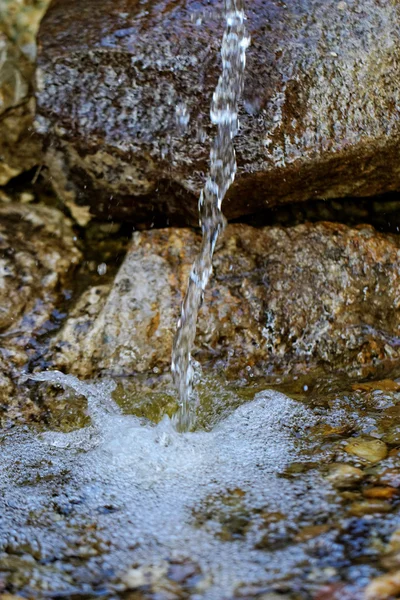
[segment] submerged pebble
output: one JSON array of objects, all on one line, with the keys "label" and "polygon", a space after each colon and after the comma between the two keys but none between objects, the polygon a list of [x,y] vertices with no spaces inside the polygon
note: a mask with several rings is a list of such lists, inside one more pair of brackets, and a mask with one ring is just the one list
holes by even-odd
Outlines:
[{"label": "submerged pebble", "polygon": [[350,454],[354,455],[371,463],[376,463],[386,458],[388,451],[387,445],[379,439],[360,437],[354,438],[349,438],[345,447],[345,451]]},{"label": "submerged pebble", "polygon": [[400,571],[396,571],[374,579],[367,587],[365,591],[365,600],[390,600],[396,597],[400,594]]},{"label": "submerged pebble", "polygon": [[336,463],[329,466],[327,478],[335,487],[339,488],[343,488],[352,487],[360,482],[365,476],[364,472],[360,469],[347,464]]}]

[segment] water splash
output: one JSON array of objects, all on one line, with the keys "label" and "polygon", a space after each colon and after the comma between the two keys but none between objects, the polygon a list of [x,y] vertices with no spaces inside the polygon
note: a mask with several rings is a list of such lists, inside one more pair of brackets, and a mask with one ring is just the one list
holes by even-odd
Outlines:
[{"label": "water splash", "polygon": [[[301,573],[314,561],[306,544],[291,542],[297,524],[311,524],[322,514],[333,517],[338,508],[331,499],[331,489],[318,472],[304,473],[301,479],[282,477],[289,464],[323,460],[307,433],[317,420],[310,409],[272,390],[259,393],[253,401],[241,406],[209,432],[177,434],[167,417],[157,426],[142,419],[121,413],[111,397],[112,382],[86,383],[57,371],[28,376],[35,381],[55,384],[86,397],[91,425],[68,433],[47,431],[38,435],[35,429],[19,428],[0,436],[2,467],[0,471],[0,571],[8,571],[17,561],[20,574],[16,589],[31,598],[78,596],[82,594],[93,597],[99,593],[98,582],[102,582],[104,597],[123,590],[123,583],[130,589],[140,588],[144,577],[162,567],[154,594],[164,597],[161,586],[172,586],[166,570],[173,564],[196,565],[199,581],[193,581],[187,597],[209,600],[234,597],[242,586],[264,586],[278,578]],[[276,547],[263,547],[265,535],[278,542]],[[283,518],[269,523],[268,517],[279,513]],[[331,548],[331,537],[325,542]]]},{"label": "water splash", "polygon": [[212,272],[212,258],[217,240],[226,223],[221,210],[222,202],[235,177],[237,165],[233,141],[238,129],[238,102],[242,90],[246,56],[246,51],[250,42],[245,25],[245,14],[242,0],[224,0],[226,26],[221,46],[222,72],[213,96],[210,113],[212,123],[217,125],[217,133],[210,152],[210,167],[209,174],[199,200],[199,213],[202,232],[202,241],[199,253],[193,265],[182,306],[173,347],[172,368],[175,383],[179,393],[180,407],[174,419],[178,431],[188,431],[194,423],[195,403],[193,397],[193,368],[191,358],[191,350],[193,346],[196,332],[196,324],[205,289]]}]

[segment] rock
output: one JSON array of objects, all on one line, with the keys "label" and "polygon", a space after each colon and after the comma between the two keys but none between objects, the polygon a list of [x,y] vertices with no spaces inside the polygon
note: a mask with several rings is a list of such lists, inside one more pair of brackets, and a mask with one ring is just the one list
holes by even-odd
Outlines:
[{"label": "rock", "polygon": [[32,63],[36,57],[36,36],[40,22],[51,0],[1,0],[0,7],[0,29],[24,54]]},{"label": "rock", "polygon": [[22,172],[42,163],[41,151],[43,143],[33,129],[33,121],[35,113],[35,103],[32,84],[36,54],[36,36],[39,23],[48,5],[50,0],[1,0],[0,5],[0,185],[6,185],[8,181]]},{"label": "rock", "polygon": [[363,490],[363,496],[367,498],[376,499],[391,499],[399,493],[397,489],[389,486],[386,487],[382,486],[371,487]]},{"label": "rock", "polygon": [[392,598],[397,597],[400,592],[400,571],[396,571],[394,572],[385,574],[372,580],[366,588],[365,591],[365,600],[388,600]]},{"label": "rock", "polygon": [[[380,234],[368,226],[352,228],[332,223],[318,223],[286,228],[278,227],[257,229],[246,225],[229,225],[218,245],[214,263],[214,277],[206,293],[200,316],[195,357],[203,363],[210,360],[214,366],[234,375],[260,375],[293,368],[302,372],[319,364],[331,369],[364,374],[386,360],[395,362],[400,356],[397,333],[400,322],[399,297],[399,241],[397,237]],[[188,276],[199,242],[199,236],[189,229],[170,229],[135,232],[130,249],[114,283],[88,289],[77,303],[65,325],[51,345],[49,359],[52,365],[85,378],[101,373],[120,375],[169,369],[173,337]]]},{"label": "rock", "polygon": [[390,503],[384,500],[376,499],[371,499],[355,502],[350,506],[349,511],[352,516],[361,517],[365,515],[377,514],[390,512],[391,508],[392,508]]},{"label": "rock", "polygon": [[65,302],[67,287],[74,268],[78,264],[81,255],[75,244],[73,231],[70,223],[59,211],[49,208],[29,205],[0,203],[0,334],[1,340],[0,369],[0,408],[7,409],[10,405],[15,383],[29,363],[40,356],[40,340],[54,328],[54,324],[61,316],[59,312]]},{"label": "rock", "polygon": [[341,489],[350,488],[360,483],[365,476],[364,472],[360,469],[347,464],[336,463],[329,466],[329,471],[327,477],[334,487]]},{"label": "rock", "polygon": [[[219,50],[223,31],[223,19],[217,3],[187,1],[152,3],[151,10],[133,0],[86,0],[53,0],[40,29],[39,69],[37,79],[38,129],[47,139],[47,161],[57,190],[67,203],[90,207],[91,214],[112,216],[137,222],[164,219],[197,222],[197,200],[207,167],[212,130],[209,115],[210,100],[220,72]],[[318,198],[373,195],[400,188],[400,170],[398,166],[399,131],[400,19],[397,3],[376,0],[306,0],[301,3],[257,0],[247,7],[248,27],[251,37],[240,118],[241,128],[236,143],[239,168],[236,183],[223,207],[230,220],[281,203]]]},{"label": "rock", "polygon": [[354,438],[349,438],[345,447],[345,451],[371,463],[376,463],[386,458],[388,452],[386,444],[378,439],[372,438],[360,437]]},{"label": "rock", "polygon": [[33,65],[24,57],[16,46],[0,32],[0,185],[5,185],[12,178],[40,163],[41,145],[38,137],[33,130],[33,120],[35,109],[35,104],[31,94],[30,80],[33,73]]}]

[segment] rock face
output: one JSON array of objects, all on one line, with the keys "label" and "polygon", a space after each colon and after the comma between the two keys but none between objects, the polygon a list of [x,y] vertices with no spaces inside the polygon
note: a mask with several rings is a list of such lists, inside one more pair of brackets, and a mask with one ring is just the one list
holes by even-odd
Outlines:
[{"label": "rock face", "polygon": [[33,122],[35,107],[30,80],[33,74],[33,66],[29,61],[20,51],[0,30],[0,185],[5,185],[12,178],[40,163],[41,144],[39,139],[33,130]]},{"label": "rock face", "polygon": [[36,36],[40,22],[51,0],[2,0],[0,6],[0,29],[11,41],[17,45],[24,55],[33,62],[36,56]]},{"label": "rock face", "polygon": [[[319,223],[286,228],[278,227],[259,229],[244,225],[229,225],[215,255],[215,273],[201,312],[195,357],[203,362],[210,361],[233,374],[243,373],[266,374],[291,367],[302,370],[321,364],[331,369],[366,374],[369,368],[388,360],[398,360],[400,353],[398,331],[400,324],[400,243],[397,237],[379,234],[370,226],[351,228],[339,224]],[[131,247],[113,285],[89,288],[83,295],[49,350],[51,365],[83,377],[101,373],[125,375],[169,368],[172,341],[180,308],[180,302],[199,239],[190,229],[170,229],[135,233]]]},{"label": "rock face", "polygon": [[35,112],[35,102],[33,96],[32,80],[34,71],[34,63],[36,55],[36,35],[40,20],[50,0],[2,0],[0,4],[0,185],[5,185],[12,178],[27,170],[41,163],[41,142],[33,129],[33,120]]},{"label": "rock face", "polygon": [[[90,207],[91,213],[148,222],[161,215],[173,221],[196,222],[197,198],[207,168],[211,131],[209,115],[210,99],[220,71],[219,47],[224,26],[219,2],[157,0],[149,6],[135,0],[85,0],[54,0],[40,30],[39,70],[37,79],[38,129],[47,139],[47,159],[58,193],[68,202]],[[242,126],[236,141],[239,169],[237,181],[223,207],[228,218],[236,218],[278,203],[308,199],[371,195],[400,188],[399,150],[400,8],[397,2],[376,0],[306,0],[302,1],[256,0],[247,7],[248,27],[251,37],[240,121]]]},{"label": "rock face", "polygon": [[70,223],[58,210],[42,207],[0,203],[0,332],[1,342],[0,365],[0,409],[8,405],[9,396],[12,392],[15,380],[21,375],[22,368],[37,355],[39,340],[51,331],[59,318],[59,312],[65,300],[65,294],[73,270],[80,260],[80,253],[75,244],[73,231]]}]

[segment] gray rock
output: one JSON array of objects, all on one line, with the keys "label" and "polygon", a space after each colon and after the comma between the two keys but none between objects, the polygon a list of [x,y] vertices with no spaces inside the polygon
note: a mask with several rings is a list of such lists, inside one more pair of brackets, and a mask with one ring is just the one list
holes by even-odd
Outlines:
[{"label": "gray rock", "polygon": [[[317,223],[286,228],[276,227],[258,229],[244,225],[229,225],[218,246],[214,262],[215,272],[201,311],[194,356],[203,363],[209,362],[234,376],[251,374],[258,375],[291,370],[303,373],[319,365],[331,370],[365,376],[370,371],[399,359],[400,302],[399,298],[400,244],[398,237],[378,233],[370,226],[349,227],[332,223]],[[183,292],[200,238],[191,230],[170,228],[134,234],[131,247],[114,283],[87,290],[78,302],[62,329],[52,342],[48,357],[52,365],[82,377],[90,377],[97,374],[128,375],[152,371],[158,372],[169,368],[173,338]]]},{"label": "gray rock", "polygon": [[[93,213],[149,223],[156,219],[197,222],[197,199],[207,168],[211,131],[209,115],[210,99],[220,71],[219,47],[224,25],[218,3],[158,0],[149,7],[136,0],[85,0],[54,0],[41,26],[37,84],[38,114],[37,127],[47,140],[47,160],[57,191],[72,208],[75,203],[85,207],[82,223]],[[251,36],[240,121],[242,127],[236,141],[239,168],[237,180],[223,206],[228,218],[236,218],[280,203],[318,198],[372,195],[399,188],[400,20],[398,3],[378,0],[306,0],[302,1],[257,0],[247,7],[248,26]],[[181,113],[190,120],[186,128],[180,117]]]}]

